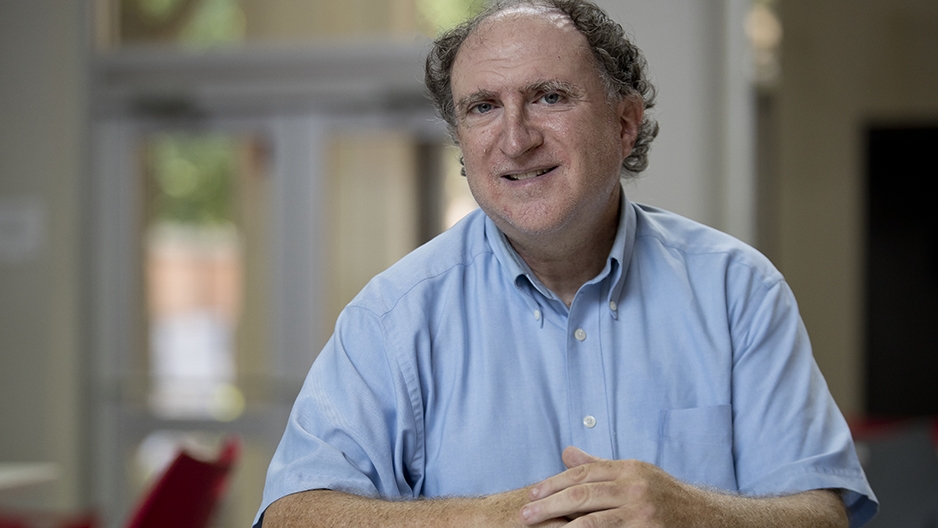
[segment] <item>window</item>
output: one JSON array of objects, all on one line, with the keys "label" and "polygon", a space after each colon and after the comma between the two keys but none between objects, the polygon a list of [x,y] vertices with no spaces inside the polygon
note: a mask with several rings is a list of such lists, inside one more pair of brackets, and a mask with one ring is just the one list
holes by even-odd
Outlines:
[{"label": "window", "polygon": [[233,420],[243,412],[245,403],[238,381],[239,356],[262,355],[267,343],[262,309],[246,314],[246,307],[266,306],[262,287],[247,288],[248,281],[264,283],[266,265],[260,257],[247,260],[248,253],[264,255],[265,238],[255,233],[266,212],[266,169],[263,165],[259,141],[218,134],[176,134],[157,134],[144,140],[143,153],[146,223],[143,229],[143,266],[145,278],[146,316],[149,385],[148,407],[160,417]]},{"label": "window", "polygon": [[481,8],[483,0],[349,0],[338,2],[327,0],[98,0],[98,49],[145,45],[176,45],[185,47],[230,46],[250,42],[296,42],[329,39],[372,39],[376,37],[403,39],[434,35],[442,28],[449,28]]}]

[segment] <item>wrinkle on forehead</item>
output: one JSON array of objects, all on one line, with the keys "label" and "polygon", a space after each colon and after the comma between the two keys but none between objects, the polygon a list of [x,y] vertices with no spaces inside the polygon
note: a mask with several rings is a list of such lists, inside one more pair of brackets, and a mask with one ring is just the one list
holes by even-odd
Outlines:
[{"label": "wrinkle on forehead", "polygon": [[[575,53],[576,48],[583,48],[591,58],[587,39],[581,34],[567,14],[553,7],[527,4],[513,6],[492,15],[481,22],[463,43],[455,58],[452,69],[451,85],[458,84],[457,79],[474,86],[465,86],[476,90],[469,94],[453,94],[457,111],[466,107],[469,102],[492,93],[476,83],[478,78],[466,79],[467,59],[477,69],[487,70],[490,76],[504,77],[505,72],[497,63],[503,63],[514,69],[520,57],[527,57],[530,64],[547,61],[552,63],[554,57],[546,58],[544,46],[562,46],[556,50],[558,60],[563,53]],[[532,80],[527,78],[526,88],[534,83],[557,82],[554,78],[541,78]],[[533,40],[542,44],[532,44]]]},{"label": "wrinkle on forehead", "polygon": [[[457,52],[453,68],[454,74],[461,55],[471,50],[487,49],[492,43],[491,39],[497,39],[502,26],[507,23],[510,27],[513,23],[534,23],[536,26],[526,26],[533,31],[543,31],[547,25],[560,33],[575,33],[578,37],[578,44],[586,45],[586,39],[578,30],[572,21],[564,12],[552,7],[528,4],[521,4],[500,11],[483,20],[468,36]],[[517,40],[512,44],[516,47],[525,45],[524,40]],[[503,47],[499,49],[503,52],[508,51]],[[537,24],[542,25],[536,30]]]}]

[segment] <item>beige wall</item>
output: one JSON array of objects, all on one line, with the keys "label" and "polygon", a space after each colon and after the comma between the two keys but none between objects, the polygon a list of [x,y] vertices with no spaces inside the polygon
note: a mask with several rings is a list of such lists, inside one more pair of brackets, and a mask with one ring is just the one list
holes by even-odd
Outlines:
[{"label": "beige wall", "polygon": [[27,203],[41,218],[37,252],[0,262],[0,461],[49,461],[59,463],[62,477],[56,483],[0,496],[0,503],[38,503],[66,508],[77,507],[85,497],[80,481],[85,471],[82,429],[87,420],[81,381],[86,362],[81,348],[82,322],[79,306],[82,235],[80,210],[84,188],[87,153],[86,70],[83,36],[83,3],[77,0],[0,1],[0,203]]},{"label": "beige wall", "polygon": [[847,415],[861,411],[863,407],[864,227],[865,217],[864,128],[871,122],[919,121],[938,118],[938,3],[933,0],[779,0],[785,34],[782,46],[783,77],[778,93],[779,129],[778,234],[777,263],[794,289],[820,365],[839,404]]}]

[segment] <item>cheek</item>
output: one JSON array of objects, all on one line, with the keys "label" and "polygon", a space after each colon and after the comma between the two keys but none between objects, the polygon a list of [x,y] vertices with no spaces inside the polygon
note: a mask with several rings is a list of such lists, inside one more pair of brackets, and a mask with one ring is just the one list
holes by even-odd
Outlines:
[{"label": "cheek", "polygon": [[466,178],[470,193],[481,208],[488,213],[492,210],[491,205],[499,201],[499,195],[497,187],[492,185],[490,180],[479,176],[479,172],[468,170]]},{"label": "cheek", "polygon": [[463,133],[458,136],[459,142],[459,146],[464,165],[469,169],[477,171],[481,169],[484,171],[491,151],[486,134],[475,131],[467,133]]},{"label": "cheek", "polygon": [[624,147],[618,135],[618,131],[610,122],[599,125],[595,124],[583,123],[578,128],[578,140],[580,145],[584,146],[591,163],[600,163],[615,166],[620,165],[626,154]]},{"label": "cheek", "polygon": [[467,176],[470,183],[474,180],[473,175],[479,174],[481,170],[484,170],[484,165],[478,153],[478,151],[471,148],[467,148],[463,146],[460,151],[464,176]]}]

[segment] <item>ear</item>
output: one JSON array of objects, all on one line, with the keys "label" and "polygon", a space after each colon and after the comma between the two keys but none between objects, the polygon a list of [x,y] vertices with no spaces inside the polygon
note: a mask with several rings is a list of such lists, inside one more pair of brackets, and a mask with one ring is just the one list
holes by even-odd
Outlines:
[{"label": "ear", "polygon": [[620,125],[620,136],[622,147],[622,152],[623,158],[628,156],[631,152],[634,146],[643,117],[643,105],[640,97],[634,95],[623,97],[617,105],[617,115]]}]

